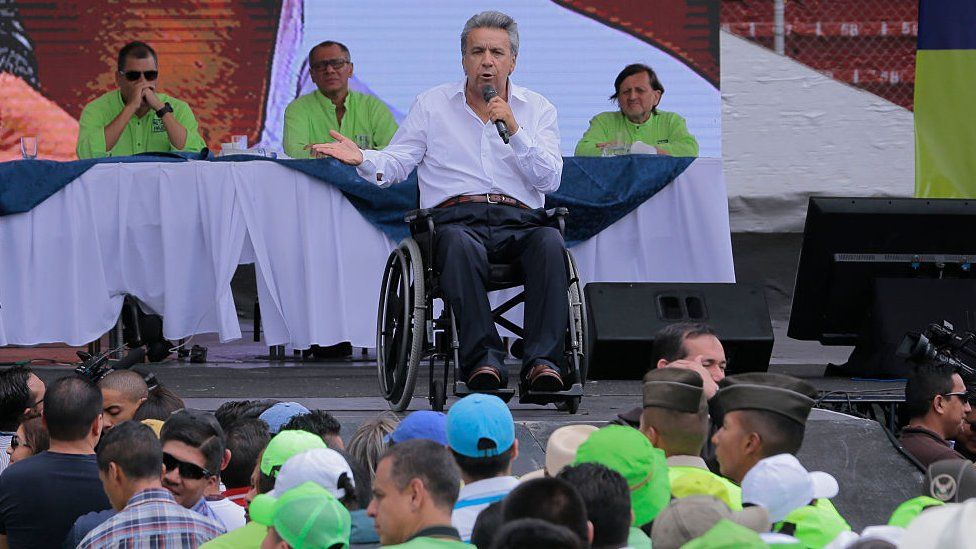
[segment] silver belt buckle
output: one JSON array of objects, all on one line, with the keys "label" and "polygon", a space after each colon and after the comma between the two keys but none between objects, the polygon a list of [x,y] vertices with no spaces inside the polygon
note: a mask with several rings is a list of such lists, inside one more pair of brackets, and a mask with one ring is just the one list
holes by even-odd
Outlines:
[{"label": "silver belt buckle", "polygon": [[489,204],[500,204],[501,202],[491,200],[491,193],[486,193],[486,199]]}]

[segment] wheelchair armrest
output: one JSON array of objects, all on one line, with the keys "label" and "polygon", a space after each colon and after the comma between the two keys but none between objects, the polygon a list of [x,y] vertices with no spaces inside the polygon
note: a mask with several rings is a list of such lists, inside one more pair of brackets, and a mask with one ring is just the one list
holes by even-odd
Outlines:
[{"label": "wheelchair armrest", "polygon": [[565,236],[565,218],[569,212],[568,208],[564,207],[557,207],[544,210],[549,221],[555,220],[558,229],[561,235]]},{"label": "wheelchair armrest", "polygon": [[412,223],[415,221],[422,220],[431,217],[432,213],[432,209],[426,208],[410,210],[405,216],[404,221],[408,223]]}]

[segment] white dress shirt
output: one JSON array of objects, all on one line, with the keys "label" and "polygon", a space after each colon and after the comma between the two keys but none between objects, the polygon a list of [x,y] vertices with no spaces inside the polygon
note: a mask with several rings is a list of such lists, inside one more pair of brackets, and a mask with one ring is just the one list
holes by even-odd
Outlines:
[{"label": "white dress shirt", "polygon": [[533,208],[544,206],[544,194],[555,191],[559,187],[563,163],[555,107],[540,94],[509,83],[509,103],[519,127],[507,146],[499,136],[494,123],[484,123],[466,103],[463,80],[459,83],[439,85],[419,95],[388,146],[382,150],[363,150],[364,161],[356,168],[360,176],[383,187],[404,180],[416,166],[418,171],[421,207],[432,207],[454,196],[492,193],[507,194]]}]

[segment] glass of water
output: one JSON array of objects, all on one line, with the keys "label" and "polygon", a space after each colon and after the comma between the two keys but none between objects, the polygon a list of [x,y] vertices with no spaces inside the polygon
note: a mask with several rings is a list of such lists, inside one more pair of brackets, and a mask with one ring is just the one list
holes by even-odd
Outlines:
[{"label": "glass of water", "polygon": [[235,149],[242,150],[247,150],[248,146],[248,141],[246,135],[234,135],[231,139]]},{"label": "glass of water", "polygon": [[21,137],[20,144],[23,159],[28,160],[36,159],[37,155],[37,138],[32,136]]}]

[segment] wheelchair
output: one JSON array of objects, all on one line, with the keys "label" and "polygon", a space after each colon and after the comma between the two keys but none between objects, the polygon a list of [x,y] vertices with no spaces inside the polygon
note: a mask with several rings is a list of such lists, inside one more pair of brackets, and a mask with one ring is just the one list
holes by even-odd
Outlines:
[{"label": "wheelchair", "polygon": [[[506,387],[495,390],[473,391],[458,377],[459,343],[454,313],[443,299],[433,261],[435,227],[432,208],[410,211],[405,218],[412,236],[404,239],[388,257],[382,281],[377,320],[377,370],[381,392],[393,411],[404,411],[411,401],[422,361],[429,362],[429,404],[434,411],[443,411],[447,398],[447,385],[453,375],[453,393],[460,398],[474,392],[493,394],[508,402],[516,392]],[[551,392],[531,391],[524,379],[519,381],[519,403],[545,405],[554,403],[558,409],[575,414],[581,402],[587,371],[587,320],[582,286],[574,258],[567,248],[565,252],[567,270],[569,313],[562,370],[565,389]],[[488,292],[520,287],[524,282],[524,274],[518,264],[489,263]],[[525,301],[524,288],[491,311],[495,324],[508,330],[518,338],[524,337],[524,329],[502,315]],[[564,233],[567,208],[545,210],[550,223]],[[441,300],[443,307],[435,319],[434,300]],[[520,338],[512,345],[513,352],[522,345]]]}]

